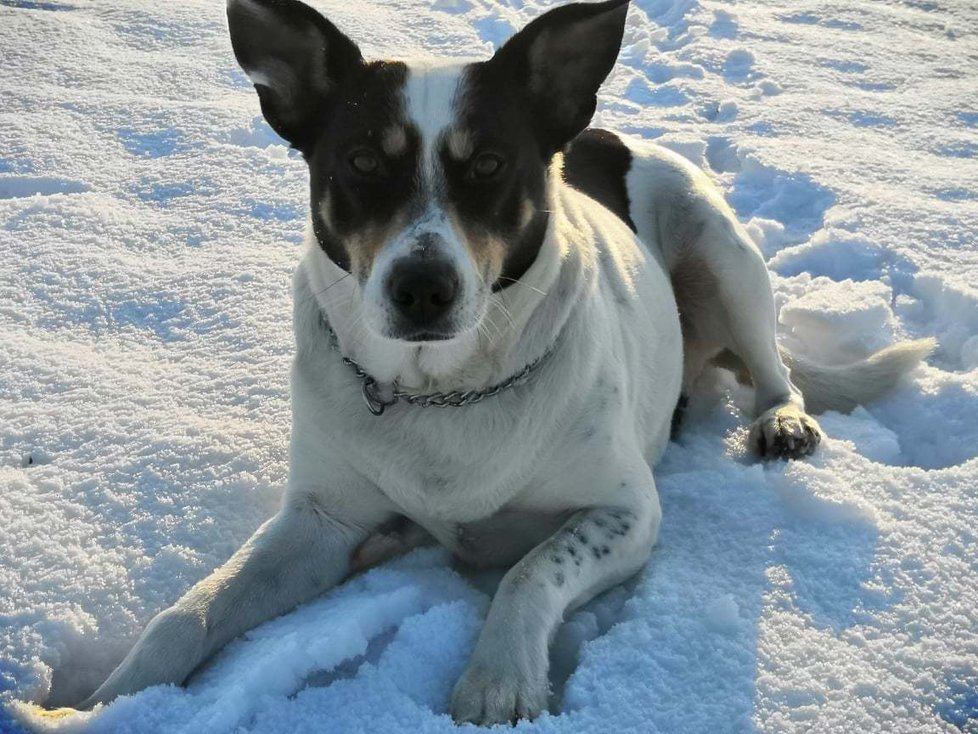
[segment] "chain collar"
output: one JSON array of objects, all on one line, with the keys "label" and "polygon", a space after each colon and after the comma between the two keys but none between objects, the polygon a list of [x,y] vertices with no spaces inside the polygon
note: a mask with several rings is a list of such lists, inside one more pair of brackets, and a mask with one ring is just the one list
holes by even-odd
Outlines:
[{"label": "chain collar", "polygon": [[[425,394],[412,393],[402,390],[397,382],[393,383],[389,398],[382,395],[377,381],[354,360],[341,354],[341,359],[354,373],[361,383],[362,396],[370,412],[375,416],[381,416],[387,408],[402,400],[411,405],[421,407],[461,407],[478,403],[525,382],[529,377],[546,359],[553,352],[552,348],[539,357],[526,365],[519,371],[501,382],[480,390],[441,392]],[[332,344],[339,350],[339,343],[336,333],[321,312],[321,321],[330,334]]]}]

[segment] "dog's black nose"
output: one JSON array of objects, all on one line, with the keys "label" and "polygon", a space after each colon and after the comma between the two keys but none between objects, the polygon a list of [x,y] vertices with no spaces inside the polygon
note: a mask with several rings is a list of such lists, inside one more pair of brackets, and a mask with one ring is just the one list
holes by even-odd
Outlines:
[{"label": "dog's black nose", "polygon": [[407,259],[394,266],[387,282],[388,296],[402,317],[413,326],[418,328],[432,326],[448,312],[458,296],[459,280],[456,270],[447,262],[427,259]]}]

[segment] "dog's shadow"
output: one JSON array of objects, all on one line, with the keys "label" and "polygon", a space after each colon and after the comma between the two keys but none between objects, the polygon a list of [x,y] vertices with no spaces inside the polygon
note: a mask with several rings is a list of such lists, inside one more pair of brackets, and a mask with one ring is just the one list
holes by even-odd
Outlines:
[{"label": "dog's shadow", "polygon": [[[594,700],[620,700],[622,691],[632,691],[628,699],[649,704],[642,709],[645,731],[750,731],[764,671],[771,669],[770,651],[784,644],[784,615],[836,637],[868,615],[894,602],[874,566],[879,534],[871,515],[856,502],[841,500],[825,489],[832,480],[817,464],[753,463],[724,453],[724,440],[715,427],[697,431],[670,446],[656,474],[663,514],[659,543],[621,610],[618,622],[602,637],[586,640],[572,655],[578,666],[565,687],[555,680],[557,710],[584,722],[602,715]],[[600,598],[580,612],[584,615],[608,602]],[[812,488],[812,472],[819,473],[818,491]]]}]

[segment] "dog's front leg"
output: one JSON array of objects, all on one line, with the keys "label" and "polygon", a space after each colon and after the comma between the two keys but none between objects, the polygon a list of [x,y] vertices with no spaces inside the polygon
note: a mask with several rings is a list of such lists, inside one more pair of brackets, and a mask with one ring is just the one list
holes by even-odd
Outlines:
[{"label": "dog's front leg", "polygon": [[454,689],[451,711],[455,721],[486,725],[534,718],[546,708],[549,690],[548,659],[550,641],[566,611],[585,602],[637,572],[647,559],[656,538],[661,514],[651,472],[638,483],[623,487],[608,504],[578,511],[552,536],[531,551],[506,574],[499,587],[465,673]]},{"label": "dog's front leg", "polygon": [[131,651],[103,684],[78,707],[85,708],[158,684],[183,682],[198,665],[237,635],[314,597],[340,581],[348,573],[352,549],[366,537],[366,531],[328,515],[317,502],[307,498],[299,502],[293,501],[267,522],[220,568],[197,584],[171,607],[158,614],[149,624]]}]

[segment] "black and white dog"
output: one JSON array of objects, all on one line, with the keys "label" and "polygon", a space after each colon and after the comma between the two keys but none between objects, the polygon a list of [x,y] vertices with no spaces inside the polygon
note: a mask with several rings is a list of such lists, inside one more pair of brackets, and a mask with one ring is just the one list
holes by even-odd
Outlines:
[{"label": "black and white dog", "polygon": [[535,717],[546,707],[548,689],[548,644],[564,613],[640,570],[656,539],[661,514],[651,468],[664,452],[679,395],[721,351],[735,356],[756,387],[756,418],[748,439],[762,456],[794,458],[812,453],[822,434],[805,409],[847,409],[882,392],[929,351],[931,342],[902,343],[849,368],[822,368],[782,358],[775,340],[776,316],[768,273],[758,251],[708,178],[684,159],[647,142],[588,128],[600,86],[617,59],[628,8],[627,0],[561,6],[530,23],[487,60],[468,63],[366,62],[356,44],[313,9],[295,0],[230,0],[227,13],[235,56],[257,89],[264,117],[309,163],[311,201],[308,246],[294,279],[296,353],[291,378],[293,417],[290,476],[282,508],[229,561],[152,621],[130,653],[83,708],[159,683],[179,683],[219,648],[244,631],[322,593],[355,570],[432,537],[471,564],[508,566],[450,708],[455,720],[488,724]]}]

